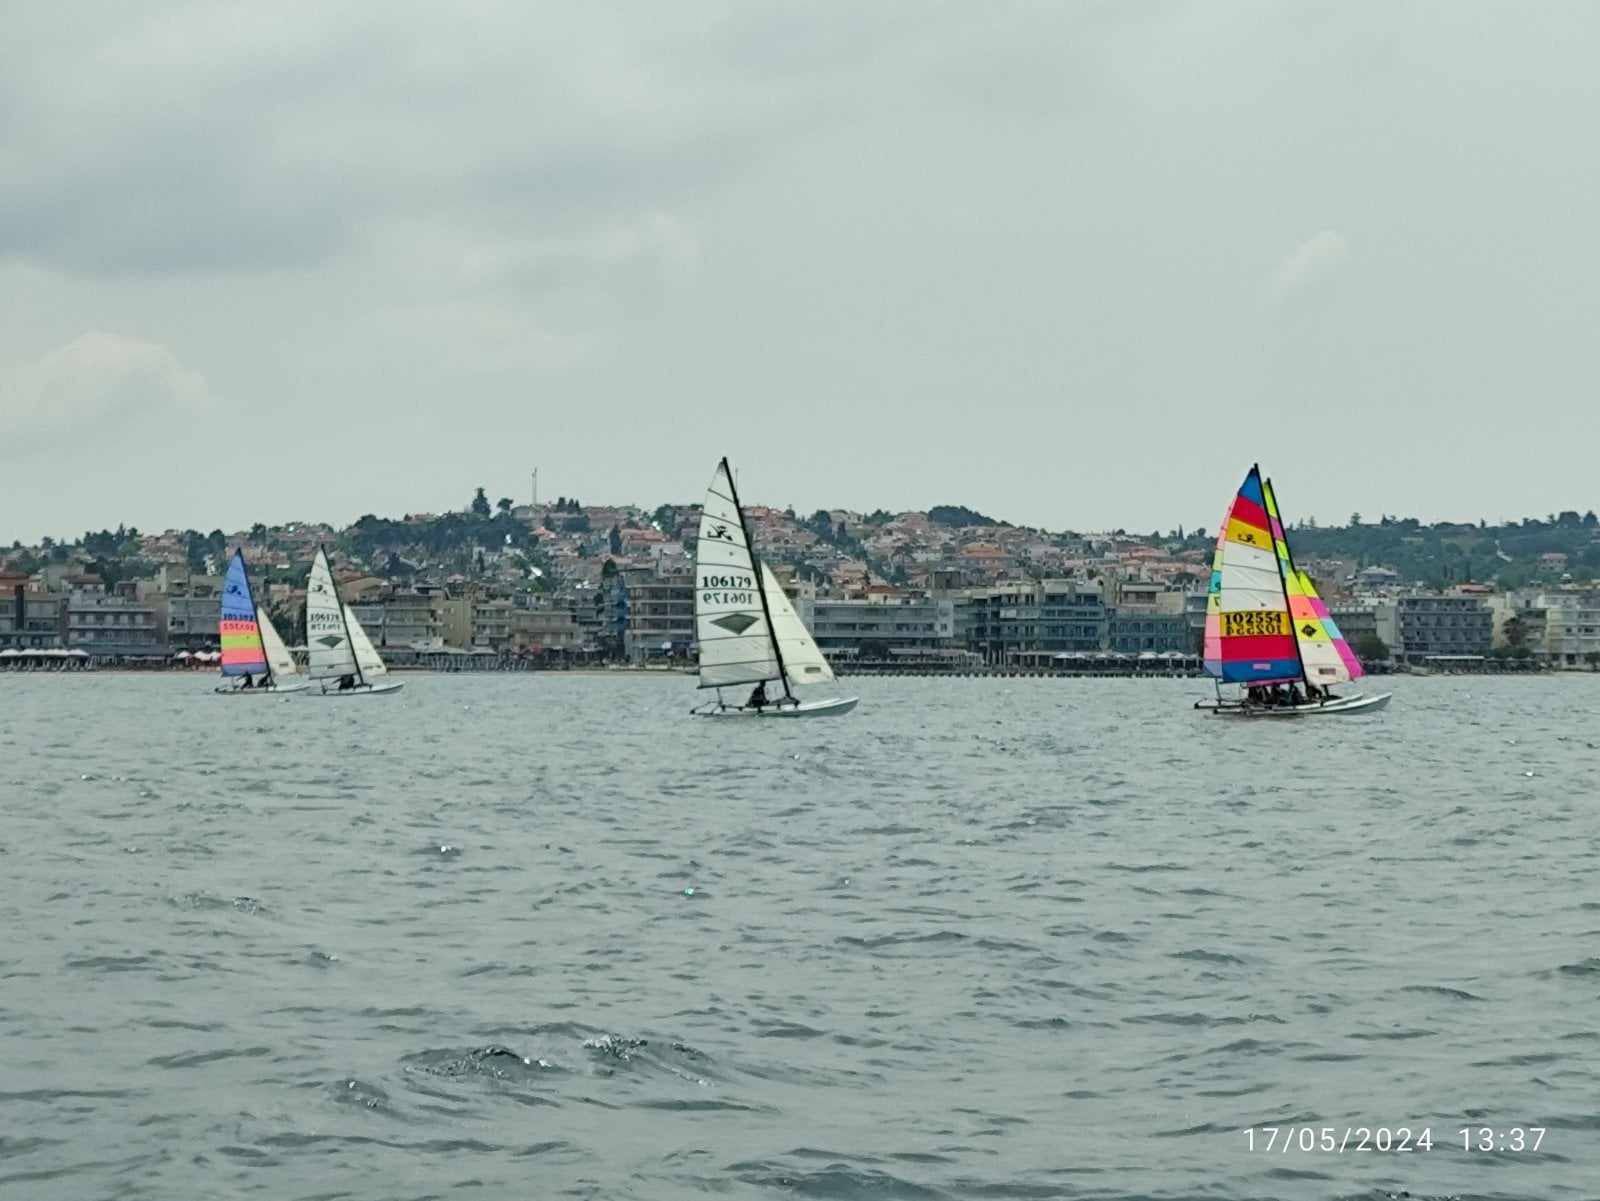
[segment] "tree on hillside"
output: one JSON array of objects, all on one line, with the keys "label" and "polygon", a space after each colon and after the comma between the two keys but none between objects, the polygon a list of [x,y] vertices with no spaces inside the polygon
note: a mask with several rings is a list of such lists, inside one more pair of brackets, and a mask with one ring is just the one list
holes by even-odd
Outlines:
[{"label": "tree on hillside", "polygon": [[512,499],[508,497],[501,497],[497,503],[497,508],[500,514],[508,515],[513,507],[514,503]]},{"label": "tree on hillside", "polygon": [[484,486],[478,486],[471,502],[470,510],[475,516],[486,517],[490,516],[491,510],[490,503],[487,498]]},{"label": "tree on hillside", "polygon": [[1362,632],[1353,639],[1352,647],[1359,658],[1365,662],[1388,660],[1390,653],[1390,648],[1379,636],[1371,632]]},{"label": "tree on hillside", "polygon": [[955,527],[974,526],[1002,526],[1008,524],[964,506],[956,505],[936,505],[928,510],[928,518],[936,524]]},{"label": "tree on hillside", "polygon": [[610,530],[608,539],[610,554],[618,556],[622,555],[622,540],[619,528],[615,523]]}]

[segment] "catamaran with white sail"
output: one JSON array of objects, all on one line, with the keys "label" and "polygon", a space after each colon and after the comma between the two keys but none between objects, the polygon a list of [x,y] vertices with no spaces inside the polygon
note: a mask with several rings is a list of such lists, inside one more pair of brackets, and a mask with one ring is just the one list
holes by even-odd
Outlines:
[{"label": "catamaran with white sail", "polygon": [[233,696],[283,694],[306,690],[308,686],[265,611],[255,603],[247,566],[241,551],[236,549],[225,574],[219,617],[222,676],[234,682],[217,686],[216,693]]},{"label": "catamaran with white sail", "polygon": [[[1335,695],[1331,687],[1359,679],[1365,672],[1307,574],[1295,566],[1270,480],[1262,480],[1258,465],[1252,467],[1226,514],[1215,551],[1204,630],[1204,667],[1217,681],[1217,699],[1196,702],[1196,708],[1227,716],[1286,717],[1371,713],[1386,708],[1392,693]],[[1240,697],[1224,696],[1221,685],[1236,684],[1244,691]]]},{"label": "catamaran with white sail", "polygon": [[[859,701],[856,697],[803,698],[794,692],[795,686],[833,682],[835,675],[768,566],[756,556],[726,457],[719,464],[706,494],[697,540],[695,609],[700,688],[717,689],[717,699],[694,710],[695,714],[719,717],[806,717],[839,715],[851,711]],[[722,689],[756,685],[744,703],[725,701]],[[782,696],[767,697],[767,684],[781,683]]]},{"label": "catamaran with white sail", "polygon": [[321,696],[350,696],[392,693],[402,688],[404,683],[388,679],[388,670],[354,614],[340,599],[324,549],[320,546],[309,575],[307,589],[307,637],[310,679],[319,682]]}]

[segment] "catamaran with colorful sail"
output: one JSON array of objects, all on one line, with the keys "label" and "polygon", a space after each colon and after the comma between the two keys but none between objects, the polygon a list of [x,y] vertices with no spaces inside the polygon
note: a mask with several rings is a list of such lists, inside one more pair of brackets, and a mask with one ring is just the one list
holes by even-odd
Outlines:
[{"label": "catamaran with colorful sail", "polygon": [[[833,682],[835,675],[768,566],[756,556],[726,457],[721,460],[706,493],[697,539],[695,608],[700,687],[717,689],[717,700],[694,710],[695,714],[719,717],[813,717],[845,714],[857,706],[857,697],[805,699],[795,693],[794,686]],[[756,685],[746,702],[727,703],[721,689]],[[783,695],[768,699],[766,685],[781,682]]]},{"label": "catamaran with colorful sail", "polygon": [[219,694],[234,696],[281,694],[301,691],[309,687],[265,611],[255,604],[247,566],[241,551],[236,549],[225,574],[219,620],[222,676],[235,682],[216,687]]},{"label": "catamaran with colorful sail", "polygon": [[404,683],[387,679],[388,670],[355,616],[339,597],[325,550],[319,546],[307,583],[307,637],[310,679],[319,682],[321,695],[348,696],[392,693],[402,688]]},{"label": "catamaran with colorful sail", "polygon": [[[1361,678],[1363,669],[1307,574],[1295,566],[1271,483],[1253,466],[1232,502],[1219,533],[1208,596],[1204,635],[1204,667],[1217,682],[1217,699],[1197,702],[1196,707],[1221,715],[1278,717],[1369,713],[1384,709],[1392,694],[1335,696],[1329,688]],[[1288,687],[1287,703],[1272,703],[1269,698],[1279,685]],[[1245,692],[1238,698],[1223,695],[1222,684],[1238,685]]]}]

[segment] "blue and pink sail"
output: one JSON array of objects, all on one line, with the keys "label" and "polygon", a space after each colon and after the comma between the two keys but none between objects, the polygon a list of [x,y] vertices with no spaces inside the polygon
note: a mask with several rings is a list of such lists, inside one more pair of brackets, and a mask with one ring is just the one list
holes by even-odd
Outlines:
[{"label": "blue and pink sail", "polygon": [[236,551],[229,564],[224,580],[220,608],[221,670],[225,677],[267,673],[268,666],[249,579],[241,551]]}]

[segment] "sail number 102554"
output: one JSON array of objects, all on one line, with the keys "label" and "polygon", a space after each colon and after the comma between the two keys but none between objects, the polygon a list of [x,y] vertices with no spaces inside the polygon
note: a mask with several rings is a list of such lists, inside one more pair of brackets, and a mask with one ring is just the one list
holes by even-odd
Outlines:
[{"label": "sail number 102554", "polygon": [[1282,611],[1264,610],[1246,610],[1242,611],[1226,611],[1221,613],[1221,633],[1226,637],[1239,636],[1286,635],[1290,632],[1288,614]]}]

